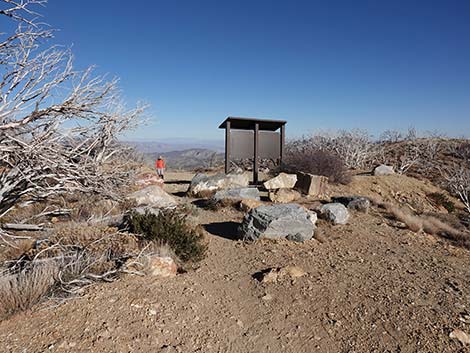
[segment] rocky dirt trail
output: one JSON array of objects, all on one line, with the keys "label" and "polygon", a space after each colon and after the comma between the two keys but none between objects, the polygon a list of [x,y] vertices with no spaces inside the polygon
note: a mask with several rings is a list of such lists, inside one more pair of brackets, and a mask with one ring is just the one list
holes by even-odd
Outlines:
[{"label": "rocky dirt trail", "polygon": [[[88,289],[85,295],[55,307],[49,302],[31,311],[19,314],[0,324],[0,352],[317,352],[469,352],[460,342],[449,338],[449,333],[454,329],[470,330],[470,323],[465,323],[465,315],[470,314],[470,252],[447,244],[444,240],[396,227],[374,209],[368,214],[354,214],[352,225],[334,226],[320,223],[322,242],[313,239],[302,244],[285,241],[262,241],[246,243],[235,240],[236,223],[242,219],[242,213],[232,209],[224,209],[217,212],[199,209],[197,219],[208,231],[209,253],[198,269],[167,279],[128,276],[115,283],[97,285]],[[297,278],[285,278],[273,283],[263,283],[254,278],[255,274],[266,269],[293,265],[301,267],[307,275]],[[186,185],[176,182],[165,187],[177,195]]]}]

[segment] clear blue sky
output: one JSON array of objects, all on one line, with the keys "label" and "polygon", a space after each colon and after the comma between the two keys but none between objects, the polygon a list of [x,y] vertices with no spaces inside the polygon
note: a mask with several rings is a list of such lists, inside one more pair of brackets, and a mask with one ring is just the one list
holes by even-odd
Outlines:
[{"label": "clear blue sky", "polygon": [[58,42],[73,46],[77,64],[81,67],[95,63],[100,71],[119,76],[126,99],[130,102],[142,99],[151,104],[149,125],[137,133],[141,138],[189,137],[220,140],[224,136],[217,126],[228,115],[287,119],[289,136],[301,135],[317,129],[364,128],[374,133],[390,128],[407,129],[411,124],[419,130],[441,130],[451,135],[470,135],[470,0],[318,1],[300,1],[246,0],[240,1],[160,0],[123,1],[115,0],[49,0],[47,7],[41,11],[49,24],[61,30],[56,37]]}]

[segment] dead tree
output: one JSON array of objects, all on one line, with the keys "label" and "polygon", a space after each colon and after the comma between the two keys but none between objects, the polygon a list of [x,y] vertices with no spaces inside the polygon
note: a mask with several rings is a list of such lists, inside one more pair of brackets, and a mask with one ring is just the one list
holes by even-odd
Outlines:
[{"label": "dead tree", "polygon": [[46,46],[54,32],[39,23],[34,8],[46,2],[41,0],[0,0],[0,17],[17,23],[17,30],[11,34],[0,34],[0,215],[5,214],[20,201],[32,201],[65,192],[80,191],[102,193],[112,196],[119,185],[126,180],[126,161],[121,158],[128,148],[117,142],[117,137],[137,124],[145,108],[142,104],[132,109],[126,109],[120,98],[116,79],[108,80],[104,77],[94,76],[92,68],[82,71],[73,70],[71,51],[57,46]]}]

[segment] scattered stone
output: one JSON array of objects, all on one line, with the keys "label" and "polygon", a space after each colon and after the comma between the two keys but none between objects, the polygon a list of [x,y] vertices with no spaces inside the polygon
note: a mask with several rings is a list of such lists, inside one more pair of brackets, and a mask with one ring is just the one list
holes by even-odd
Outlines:
[{"label": "scattered stone", "polygon": [[320,209],[320,215],[325,219],[335,224],[347,224],[349,217],[349,213],[347,209],[343,204],[339,203],[330,203],[323,205]]},{"label": "scattered stone", "polygon": [[149,275],[156,277],[172,277],[176,276],[177,272],[177,266],[174,260],[170,257],[152,257],[149,261]]},{"label": "scattered stone", "polygon": [[304,276],[307,274],[303,269],[297,266],[285,266],[287,267],[275,268],[271,268],[256,274],[253,276],[263,283],[271,283],[280,282],[285,280],[294,279]]},{"label": "scattered stone", "polygon": [[347,207],[349,209],[361,212],[367,213],[369,210],[371,203],[369,199],[365,197],[361,196],[344,196],[340,197],[333,197],[332,200],[335,203],[340,203]]},{"label": "scattered stone", "polygon": [[217,191],[212,198],[215,201],[229,200],[238,201],[249,199],[254,200],[260,201],[260,194],[258,188],[234,188],[236,189],[221,190]]},{"label": "scattered stone", "polygon": [[453,330],[449,335],[450,338],[459,340],[462,344],[466,345],[470,344],[470,335],[462,331],[463,330],[455,329],[457,330]]},{"label": "scattered stone", "polygon": [[395,172],[393,166],[388,166],[383,164],[376,167],[373,172],[374,176],[382,176],[395,174]]},{"label": "scattered stone", "polygon": [[268,196],[271,201],[275,203],[290,203],[297,200],[301,198],[301,194],[298,191],[291,189],[282,188],[275,191],[270,191]]},{"label": "scattered stone", "polygon": [[253,209],[245,216],[243,221],[239,228],[239,233],[242,239],[247,241],[252,240],[256,240],[260,238],[269,238],[274,239],[285,238],[290,240],[301,241],[310,240],[313,236],[315,227],[314,222],[316,221],[312,218],[312,214],[302,207],[296,204],[278,204],[274,205],[264,205]]},{"label": "scattered stone", "polygon": [[295,185],[295,189],[307,195],[312,196],[323,196],[326,192],[328,182],[328,178],[324,176],[315,175],[307,173],[299,172],[297,175],[297,182]]},{"label": "scattered stone", "polygon": [[297,175],[293,174],[280,173],[280,174],[273,178],[263,183],[264,187],[268,190],[287,189],[292,189],[295,185],[297,181]]},{"label": "scattered stone", "polygon": [[348,203],[347,207],[350,209],[355,210],[361,212],[368,213],[371,203],[369,199],[365,197],[356,197],[355,199]]},{"label": "scattered stone", "polygon": [[221,173],[216,175],[211,176],[204,174],[200,173],[195,175],[191,181],[188,191],[189,194],[195,197],[205,198],[214,195],[216,191],[226,189],[242,188],[246,188],[249,184],[249,177],[247,173],[239,174],[228,174],[226,175]]},{"label": "scattered stone", "polygon": [[177,206],[176,200],[170,195],[164,191],[161,187],[154,185],[147,187],[143,189],[130,194],[127,198],[134,201],[137,206],[151,206],[155,208],[173,208]]},{"label": "scattered stone", "polygon": [[239,206],[240,210],[244,212],[248,212],[252,209],[260,206],[264,204],[261,201],[249,199],[245,199],[240,201]]}]

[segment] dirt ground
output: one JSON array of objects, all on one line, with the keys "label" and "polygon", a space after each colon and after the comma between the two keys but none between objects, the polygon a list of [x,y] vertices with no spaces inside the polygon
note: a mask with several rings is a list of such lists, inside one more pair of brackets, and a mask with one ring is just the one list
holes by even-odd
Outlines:
[{"label": "dirt ground", "polygon": [[[470,348],[449,338],[449,333],[456,328],[470,333],[470,323],[465,318],[470,312],[470,251],[450,245],[444,240],[430,235],[413,233],[388,219],[375,208],[368,214],[354,213],[349,225],[333,227],[319,220],[320,238],[302,244],[285,241],[263,241],[244,243],[236,239],[236,227],[244,214],[229,207],[215,212],[198,208],[196,220],[206,228],[209,247],[208,256],[196,270],[181,274],[172,279],[154,280],[147,277],[128,276],[114,283],[95,285],[83,296],[56,306],[49,302],[0,323],[0,352],[293,352],[470,352]],[[253,275],[274,266],[281,267],[294,264],[307,272],[306,276],[274,283],[260,283]],[[165,189],[181,198],[191,174],[169,175]]]}]

